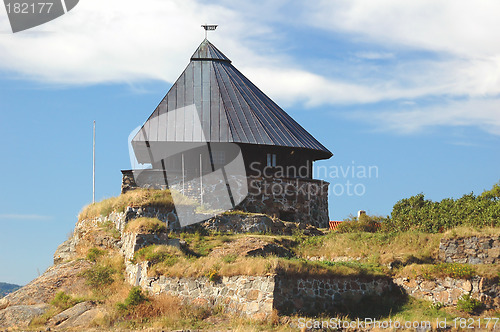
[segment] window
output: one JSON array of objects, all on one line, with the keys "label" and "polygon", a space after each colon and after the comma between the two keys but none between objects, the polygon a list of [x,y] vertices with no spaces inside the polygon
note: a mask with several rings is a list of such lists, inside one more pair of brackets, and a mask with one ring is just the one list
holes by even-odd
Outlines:
[{"label": "window", "polygon": [[267,166],[272,167],[276,167],[276,154],[272,154],[268,153],[267,156]]}]

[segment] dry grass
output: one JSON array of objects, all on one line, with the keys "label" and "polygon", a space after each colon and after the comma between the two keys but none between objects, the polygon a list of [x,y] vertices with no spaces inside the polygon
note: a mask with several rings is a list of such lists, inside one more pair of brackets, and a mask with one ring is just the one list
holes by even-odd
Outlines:
[{"label": "dry grass", "polygon": [[444,233],[444,238],[468,237],[473,236],[500,236],[500,227],[485,227],[481,228],[463,227],[456,227],[456,228],[449,230]]},{"label": "dry grass", "polygon": [[180,256],[173,263],[171,258],[167,259],[166,263],[160,261],[152,265],[148,270],[149,276],[190,277],[200,277],[215,274],[220,277],[225,276],[236,276],[240,275],[263,276],[276,274],[293,275],[304,275],[329,277],[338,276],[342,277],[351,276],[362,276],[367,275],[376,276],[380,276],[384,275],[383,271],[376,266],[372,266],[359,263],[342,263],[320,262],[312,262],[301,259],[290,259],[272,256],[264,257],[235,256],[228,260],[226,256],[218,257],[208,256],[199,258]]},{"label": "dry grass", "polygon": [[134,219],[127,223],[125,227],[125,232],[136,233],[148,233],[148,234],[164,232],[166,231],[166,223],[161,221],[156,218],[152,218],[143,217]]},{"label": "dry grass", "polygon": [[410,278],[422,277],[425,279],[444,278],[450,276],[459,279],[467,279],[471,276],[479,276],[492,279],[500,277],[500,265],[496,264],[479,264],[475,265],[465,264],[442,263],[437,265],[427,264],[412,264],[404,267],[399,270],[396,275],[398,277],[412,277]]},{"label": "dry grass", "polygon": [[296,251],[300,257],[323,257],[330,260],[339,257],[359,258],[363,261],[369,261],[381,264],[386,264],[397,260],[401,261],[416,260],[426,261],[437,256],[441,234],[431,234],[418,232],[388,233],[367,233],[363,232],[343,234],[332,232],[325,236],[319,236],[307,238],[304,242],[300,244]]},{"label": "dry grass", "polygon": [[109,198],[97,203],[88,205],[82,209],[78,217],[80,221],[86,219],[96,218],[96,217],[109,215],[112,211],[123,212],[129,206],[135,207],[140,206],[144,207],[149,206],[154,206],[163,207],[167,209],[173,209],[174,205],[174,200],[172,196],[174,196],[177,205],[191,205],[195,204],[192,200],[176,192],[168,190],[136,189],[127,192],[116,197]]}]

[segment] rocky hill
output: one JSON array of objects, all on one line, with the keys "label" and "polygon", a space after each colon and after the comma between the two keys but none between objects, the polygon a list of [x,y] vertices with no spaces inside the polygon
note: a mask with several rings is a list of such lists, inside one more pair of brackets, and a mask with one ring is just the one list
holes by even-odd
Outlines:
[{"label": "rocky hill", "polygon": [[167,329],[199,328],[213,330],[260,326],[260,330],[285,329],[296,323],[299,316],[312,317],[322,313],[332,317],[375,317],[401,320],[410,315],[417,319],[424,319],[431,305],[435,317],[461,317],[480,314],[492,316],[497,315],[500,304],[499,266],[490,262],[498,262],[500,238],[498,229],[472,230],[455,230],[447,234],[362,232],[341,233],[274,219],[266,215],[232,212],[180,231],[170,228],[178,222],[166,191],[138,190],[86,207],[80,215],[71,238],[61,244],[54,255],[54,265],[32,282],[0,300],[0,330],[5,328],[66,330],[87,328],[124,329],[150,328]]}]

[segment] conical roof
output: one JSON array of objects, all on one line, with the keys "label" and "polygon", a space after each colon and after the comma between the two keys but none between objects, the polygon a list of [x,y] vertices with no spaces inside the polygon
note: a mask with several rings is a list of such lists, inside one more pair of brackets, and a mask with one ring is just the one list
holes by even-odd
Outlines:
[{"label": "conical roof", "polygon": [[[225,142],[287,147],[313,150],[316,159],[327,159],[333,154],[319,142],[240,72],[232,65],[230,60],[209,41],[205,39],[194,53],[189,64],[132,141],[139,163],[141,154],[136,147],[143,146],[146,140],[148,145],[154,142],[202,142],[201,129],[206,142]],[[185,116],[179,110],[195,105],[200,121],[196,122],[192,120],[192,112],[186,112]]]}]

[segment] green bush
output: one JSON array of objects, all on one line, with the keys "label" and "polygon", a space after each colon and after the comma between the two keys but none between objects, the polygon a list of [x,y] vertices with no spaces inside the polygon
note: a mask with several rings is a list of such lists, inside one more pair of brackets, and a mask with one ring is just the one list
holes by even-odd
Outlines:
[{"label": "green bush", "polygon": [[471,313],[479,311],[483,306],[483,304],[478,300],[474,299],[469,295],[471,294],[465,294],[459,298],[457,302],[457,308],[462,311],[469,313]]},{"label": "green bush", "polygon": [[389,231],[402,231],[415,230],[433,233],[441,232],[458,226],[483,227],[489,226],[493,227],[500,226],[500,184],[495,184],[492,189],[478,196],[472,194],[467,194],[458,199],[447,198],[437,202],[425,199],[424,194],[420,194],[398,201],[394,206],[390,218],[385,225]]},{"label": "green bush", "polygon": [[221,278],[221,276],[219,274],[219,269],[216,265],[215,267],[213,267],[205,273],[205,275],[208,279],[209,281],[214,282],[214,283],[219,281]]},{"label": "green bush", "polygon": [[83,301],[81,299],[77,299],[67,294],[63,291],[61,291],[56,294],[54,298],[50,303],[52,305],[62,310],[65,310],[72,307],[78,303]]},{"label": "green bush", "polygon": [[379,231],[381,228],[382,222],[386,219],[380,216],[370,216],[363,213],[359,218],[351,216],[350,218],[346,219],[341,223],[337,226],[337,232],[342,233],[368,232],[373,233]]},{"label": "green bush", "polygon": [[101,290],[105,287],[113,283],[114,282],[113,275],[115,273],[114,269],[109,266],[96,265],[83,273],[84,278],[85,277],[87,285],[91,286],[95,290]]},{"label": "green bush", "polygon": [[141,288],[136,286],[131,289],[127,297],[123,303],[117,303],[117,306],[118,310],[123,311],[127,311],[133,307],[134,307],[143,303],[149,301],[148,297],[144,294]]},{"label": "green bush", "polygon": [[87,257],[86,255],[87,260],[94,262],[96,262],[98,258],[104,255],[105,253],[105,251],[95,247],[90,249],[89,250],[87,253]]}]

